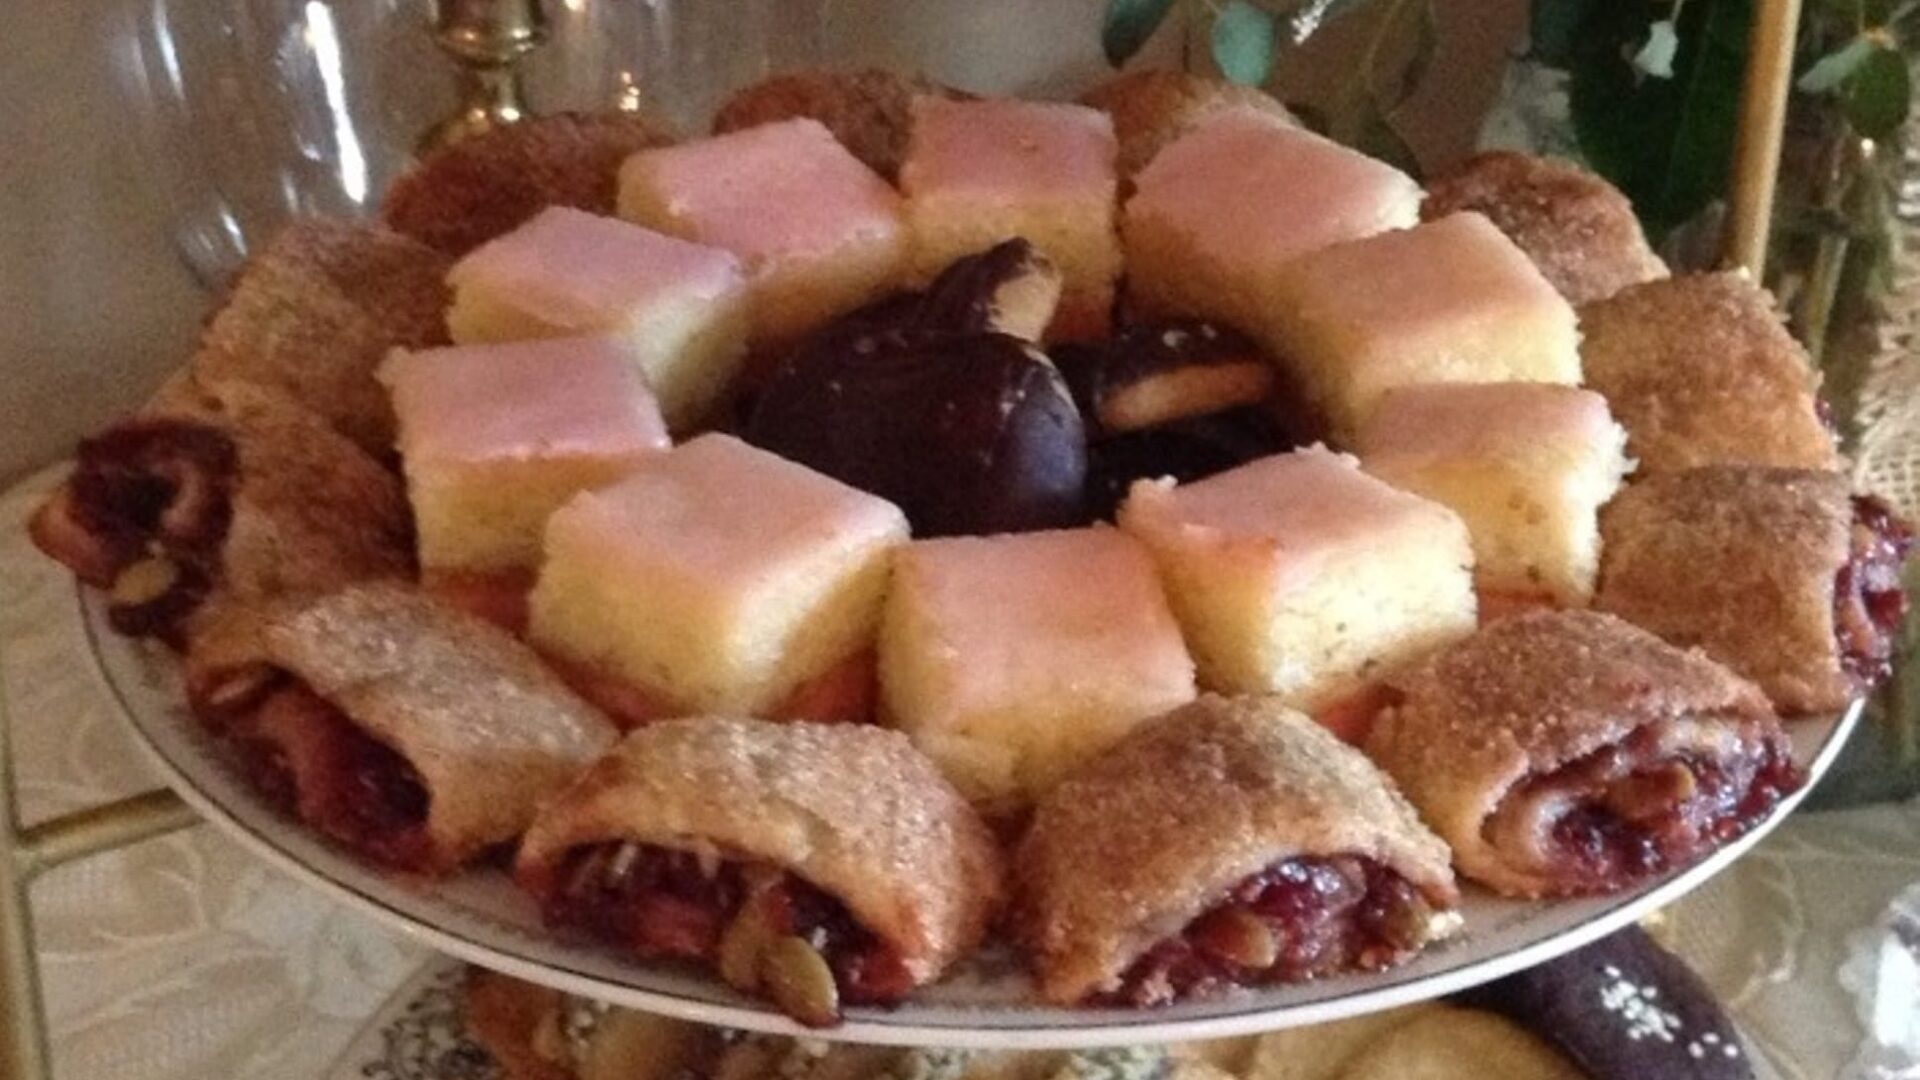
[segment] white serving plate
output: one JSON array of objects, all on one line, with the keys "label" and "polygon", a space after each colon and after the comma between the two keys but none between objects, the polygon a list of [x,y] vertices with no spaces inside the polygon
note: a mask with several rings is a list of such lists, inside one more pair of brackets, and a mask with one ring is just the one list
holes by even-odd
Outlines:
[{"label": "white serving plate", "polygon": [[1810,781],[1750,832],[1694,866],[1616,896],[1551,902],[1514,902],[1465,885],[1463,932],[1400,967],[1146,1011],[1060,1008],[1033,1003],[1018,959],[1006,949],[988,949],[896,1010],[849,1009],[844,1025],[825,1031],[807,1029],[697,971],[625,960],[585,940],[543,929],[533,904],[498,870],[479,870],[437,883],[366,867],[262,802],[182,704],[178,666],[163,650],[119,637],[108,629],[101,597],[75,586],[92,653],[130,725],[169,783],[188,803],[253,853],[308,885],[451,956],[581,996],[688,1020],[755,1031],[884,1044],[1022,1049],[1090,1047],[1216,1038],[1326,1021],[1439,997],[1541,962],[1595,940],[1682,896],[1726,867],[1786,817],[1834,759],[1860,713],[1858,706],[1837,717],[1798,720],[1791,725],[1795,757]]}]

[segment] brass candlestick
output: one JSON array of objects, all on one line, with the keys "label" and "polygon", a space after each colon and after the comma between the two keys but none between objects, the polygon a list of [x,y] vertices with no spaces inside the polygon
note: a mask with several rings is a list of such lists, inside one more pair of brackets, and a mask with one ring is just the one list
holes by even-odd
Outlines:
[{"label": "brass candlestick", "polygon": [[460,103],[454,113],[427,131],[420,140],[420,150],[432,149],[521,120],[528,114],[523,79],[518,66],[523,58],[545,42],[549,33],[541,0],[434,0],[432,7],[433,35],[437,45],[457,63],[456,85]]}]

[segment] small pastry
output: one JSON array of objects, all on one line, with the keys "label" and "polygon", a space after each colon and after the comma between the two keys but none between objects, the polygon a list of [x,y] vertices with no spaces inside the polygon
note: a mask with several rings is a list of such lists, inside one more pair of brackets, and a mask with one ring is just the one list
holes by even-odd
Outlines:
[{"label": "small pastry", "polygon": [[1161,149],[1206,119],[1226,111],[1243,110],[1266,115],[1290,124],[1296,121],[1290,112],[1276,99],[1262,90],[1177,70],[1144,69],[1115,76],[1081,95],[1080,103],[1105,111],[1112,119],[1119,145],[1118,164],[1123,179],[1129,179],[1146,166]]},{"label": "small pastry", "polygon": [[846,148],[872,170],[892,182],[897,176],[909,142],[912,102],[921,95],[948,96],[952,93],[924,79],[903,76],[887,70],[869,68],[857,71],[803,71],[772,76],[734,92],[717,108],[711,128],[716,135],[796,118],[810,118],[823,123]]},{"label": "small pastry", "polygon": [[1264,409],[1246,408],[1165,424],[1146,430],[1092,440],[1088,448],[1087,514],[1094,519],[1112,521],[1135,481],[1168,478],[1179,484],[1200,480],[1265,457],[1282,453],[1314,442],[1277,421]]},{"label": "small pastry", "polygon": [[1051,323],[1061,302],[1063,285],[1060,268],[1029,241],[1017,237],[999,243],[976,254],[959,258],[936,276],[921,296],[911,328],[919,332],[952,334],[999,333],[1037,344]]},{"label": "small pastry", "polygon": [[1094,438],[1125,434],[1265,402],[1276,388],[1277,370],[1252,341],[1228,329],[1201,320],[1169,320],[1131,325],[1118,331],[1109,340],[1086,346],[1065,346],[1053,351],[1053,359],[1065,378]]},{"label": "small pastry", "polygon": [[963,799],[900,733],[863,725],[781,724],[709,717],[661,722],[632,732],[570,789],[547,805],[522,843],[515,873],[552,925],[578,929],[645,957],[686,959],[714,965],[734,987],[770,998],[797,1021],[817,1027],[839,1022],[842,1004],[893,1004],[979,944],[1003,890],[1000,855],[988,830]]},{"label": "small pastry", "polygon": [[1389,682],[1398,700],[1377,717],[1367,750],[1453,849],[1459,871],[1505,895],[1530,898],[1614,892],[1691,863],[1750,829],[1803,782],[1778,718],[1758,689],[1697,652],[1682,651],[1610,615],[1585,611],[1524,614],[1496,622]]},{"label": "small pastry", "polygon": [[1041,802],[1016,857],[1016,931],[1031,951],[1042,995],[1050,1002],[1153,1006],[1251,985],[1298,981],[1350,970],[1373,970],[1402,961],[1459,925],[1456,890],[1445,847],[1365,757],[1274,699],[1209,697],[1138,726],[1126,739],[1070,776]]},{"label": "small pastry", "polygon": [[1842,463],[1817,396],[1818,375],[1806,353],[1790,335],[1769,294],[1736,272],[1689,275],[1632,286],[1603,301],[1584,305],[1579,311],[1585,384],[1603,395],[1629,436],[1628,452],[1638,463],[1639,477],[1718,463],[1831,470]]},{"label": "small pastry", "polygon": [[618,169],[627,157],[638,151],[672,142],[671,133],[660,121],[634,111],[612,110],[595,113],[559,113],[523,119],[430,151],[392,183],[380,207],[384,222],[393,229],[457,257],[517,227],[550,205],[567,206],[599,214],[611,214],[615,207]]},{"label": "small pastry", "polygon": [[29,531],[36,545],[92,586],[110,590],[109,619],[122,634],[160,637],[179,647],[191,634],[194,613],[209,599],[251,601],[289,595],[311,595],[365,579],[403,576],[410,568],[410,530],[399,480],[315,415],[261,387],[234,381],[205,391],[178,377],[146,409],[81,442],[74,471],[33,517]]},{"label": "small pastry", "polygon": [[274,389],[318,414],[376,458],[385,461],[392,452],[394,421],[385,393],[373,374],[390,348],[422,348],[445,343],[448,257],[431,247],[378,226],[315,220],[296,221],[282,229],[244,266],[207,325],[190,370],[203,386],[241,380]]},{"label": "small pastry", "polygon": [[1627,286],[1668,276],[1666,266],[1650,248],[1629,200],[1616,188],[1595,173],[1563,161],[1508,151],[1488,151],[1476,155],[1428,183],[1422,218],[1431,221],[1465,209],[1483,213],[1530,257],[1549,282],[1572,304],[1579,305],[1610,296]]},{"label": "small pastry", "polygon": [[1852,496],[1844,475],[1819,471],[1719,465],[1658,475],[1628,487],[1601,514],[1604,554],[1597,606],[1681,646],[1696,647],[1761,686],[1782,713],[1838,711],[1887,676],[1906,604],[1901,585],[1901,567],[1914,542],[1912,531],[1876,499]]},{"label": "small pastry", "polygon": [[251,782],[313,828],[362,857],[391,868],[434,874],[448,873],[495,846],[512,841],[529,825],[537,805],[557,793],[615,741],[613,725],[563,686],[531,650],[495,627],[394,582],[355,586],[306,603],[281,604],[258,617],[250,650],[228,650],[220,666],[200,665],[191,704],[202,721],[235,749]]}]

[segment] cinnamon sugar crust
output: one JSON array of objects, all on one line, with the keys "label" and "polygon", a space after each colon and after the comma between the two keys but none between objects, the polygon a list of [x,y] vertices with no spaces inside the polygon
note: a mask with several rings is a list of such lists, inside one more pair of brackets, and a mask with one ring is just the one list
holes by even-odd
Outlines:
[{"label": "cinnamon sugar crust", "polygon": [[565,787],[616,741],[617,732],[608,720],[568,689],[527,646],[488,623],[398,583],[373,583],[345,589],[304,605],[263,615],[254,658],[228,653],[229,660],[264,664],[293,676],[370,735],[405,757],[420,777],[430,799],[425,828],[432,844],[431,868],[449,870],[489,847],[515,838],[531,823],[538,805]]},{"label": "cinnamon sugar crust", "polygon": [[1186,72],[1149,68],[1116,76],[1081,95],[1081,103],[1107,112],[1112,118],[1119,145],[1118,167],[1121,176],[1128,179],[1144,167],[1160,150],[1210,117],[1226,111],[1241,109],[1267,114],[1284,123],[1296,123],[1294,116],[1276,99],[1261,90]]},{"label": "cinnamon sugar crust", "polygon": [[1553,883],[1509,866],[1483,836],[1483,826],[1511,789],[1528,777],[1550,773],[1658,721],[1726,720],[1754,722],[1778,738],[1779,722],[1760,690],[1699,652],[1678,649],[1612,615],[1584,610],[1524,614],[1493,623],[1388,682],[1399,701],[1378,717],[1366,749],[1450,846],[1460,872],[1509,895],[1538,896],[1553,892]]},{"label": "cinnamon sugar crust", "polygon": [[1462,210],[1479,210],[1528,255],[1551,284],[1573,305],[1607,298],[1626,286],[1666,277],[1668,268],[1649,246],[1627,197],[1598,175],[1563,161],[1508,151],[1491,151],[1478,154],[1431,182],[1422,209],[1422,220],[1432,221]]},{"label": "cinnamon sugar crust", "polygon": [[429,153],[394,181],[382,204],[382,218],[393,229],[456,257],[513,229],[549,205],[564,205],[608,216],[615,212],[618,167],[630,153],[673,142],[671,131],[661,122],[640,112],[610,111],[594,113],[559,113],[523,120],[457,142]]},{"label": "cinnamon sugar crust", "polygon": [[1691,275],[1639,284],[1579,310],[1586,384],[1606,397],[1614,415],[1629,433],[1629,454],[1639,462],[1638,476],[1715,464],[1745,464],[1832,470],[1841,464],[1832,435],[1821,420],[1816,395],[1818,380],[1807,355],[1786,329],[1770,295],[1736,272]]},{"label": "cinnamon sugar crust", "polygon": [[738,90],[723,102],[715,114],[712,130],[717,135],[774,122],[805,117],[821,121],[850,153],[890,182],[895,181],[907,150],[912,124],[911,103],[921,95],[953,96],[951,92],[924,78],[912,78],[879,68],[853,71],[805,71],[773,76]]},{"label": "cinnamon sugar crust", "polygon": [[203,386],[241,380],[278,390],[317,413],[375,457],[384,459],[393,452],[394,420],[386,392],[374,378],[374,370],[392,347],[422,348],[447,342],[443,315],[450,296],[444,279],[452,260],[429,246],[379,226],[303,219],[284,228],[241,269],[224,302],[210,317],[190,370]]},{"label": "cinnamon sugar crust", "polygon": [[661,722],[635,730],[543,811],[523,840],[517,870],[523,881],[547,879],[574,846],[629,840],[669,848],[719,850],[724,857],[764,861],[798,876],[841,901],[856,919],[895,951],[917,984],[926,983],[980,943],[1003,895],[1002,857],[988,828],[932,764],[899,732],[863,725],[824,725],[707,717]]},{"label": "cinnamon sugar crust", "polygon": [[1601,582],[1594,604],[1680,646],[1695,646],[1760,686],[1783,712],[1805,713],[1842,709],[1858,690],[1841,665],[1834,620],[1835,575],[1848,560],[1852,510],[1847,480],[1837,472],[1721,465],[1652,477],[1623,491],[1600,517],[1604,548]]},{"label": "cinnamon sugar crust", "polygon": [[1450,906],[1458,899],[1446,847],[1366,757],[1273,697],[1206,697],[1139,726],[1118,745],[1082,768],[1044,797],[1017,854],[1015,929],[1032,952],[1043,997],[1058,1003],[1073,1003],[1109,985],[1152,946],[1183,929],[1245,878],[1286,858],[1348,854],[1368,857],[1398,872],[1439,905]]}]

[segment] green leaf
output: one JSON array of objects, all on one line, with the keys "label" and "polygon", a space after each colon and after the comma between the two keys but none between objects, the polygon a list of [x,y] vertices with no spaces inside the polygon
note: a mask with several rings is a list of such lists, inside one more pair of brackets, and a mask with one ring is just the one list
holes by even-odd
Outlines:
[{"label": "green leaf", "polygon": [[1136,54],[1164,21],[1175,0],[1109,0],[1102,29],[1102,44],[1107,60],[1117,68]]},{"label": "green leaf", "polygon": [[1649,27],[1673,12],[1667,0],[1610,0],[1592,7],[1578,30],[1570,68],[1570,111],[1581,150],[1596,169],[1626,192],[1655,240],[1724,194],[1738,116],[1753,0],[1687,0],[1675,26],[1678,42],[1671,79],[1645,79],[1629,60],[1647,38]]},{"label": "green leaf", "polygon": [[1214,61],[1228,80],[1241,85],[1257,86],[1263,84],[1271,73],[1274,55],[1274,16],[1245,0],[1229,0],[1216,16],[1212,31],[1211,44]]},{"label": "green leaf", "polygon": [[1579,30],[1596,4],[1603,0],[1531,0],[1528,57],[1547,66],[1563,68],[1569,66],[1578,38]]},{"label": "green leaf", "polygon": [[1855,131],[1868,138],[1884,139],[1898,130],[1907,117],[1911,90],[1909,70],[1904,56],[1898,50],[1876,46],[1841,87],[1842,110]]},{"label": "green leaf", "polygon": [[1797,80],[1796,87],[1805,93],[1820,94],[1834,90],[1855,73],[1874,52],[1876,47],[1873,39],[1863,33],[1855,36],[1844,46],[1820,58]]}]

